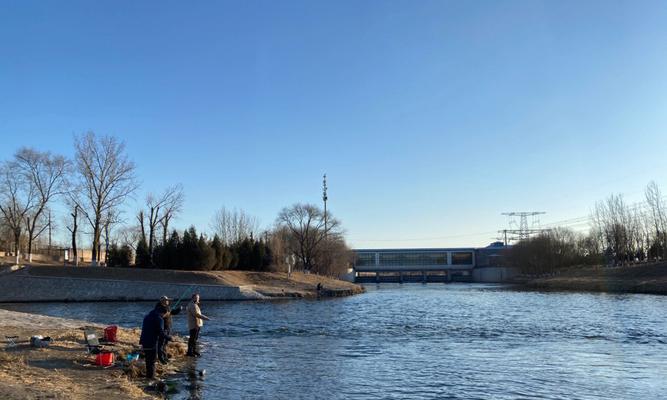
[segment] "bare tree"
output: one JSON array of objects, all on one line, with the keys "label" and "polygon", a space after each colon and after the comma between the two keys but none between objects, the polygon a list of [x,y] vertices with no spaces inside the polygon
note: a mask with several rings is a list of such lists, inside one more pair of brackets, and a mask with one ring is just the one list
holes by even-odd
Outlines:
[{"label": "bare tree", "polygon": [[265,243],[267,243],[270,249],[273,260],[273,268],[278,271],[288,271],[287,265],[291,262],[291,257],[292,253],[291,248],[294,247],[290,245],[291,237],[291,232],[286,227],[281,225],[272,230],[265,238]]},{"label": "bare tree", "polygon": [[163,244],[167,242],[169,233],[169,225],[172,219],[178,215],[182,210],[185,198],[182,184],[177,184],[166,189],[164,195],[163,194],[164,200],[162,207],[163,211],[159,222],[161,226],[163,236],[162,241]]},{"label": "bare tree", "polygon": [[146,241],[145,219],[145,215],[144,210],[140,210],[137,214],[136,219],[137,217],[140,238],[141,240]]},{"label": "bare tree", "polygon": [[0,168],[0,182],[4,190],[0,191],[0,211],[4,217],[5,222],[11,231],[14,242],[14,252],[16,263],[20,263],[21,239],[26,219],[32,209],[38,201],[38,193],[36,193],[35,187],[28,181],[16,162],[5,162]]},{"label": "bare tree", "polygon": [[52,219],[52,213],[50,209],[48,212],[48,243],[49,255],[53,255],[51,254],[52,248],[52,233],[55,228],[57,228],[56,222]]},{"label": "bare tree", "polygon": [[111,237],[111,233],[113,226],[121,222],[122,222],[121,216],[121,212],[116,209],[108,209],[103,225],[104,229],[105,249],[105,265],[108,266],[109,264],[109,253]]},{"label": "bare tree", "polygon": [[33,242],[49,227],[47,217],[44,213],[54,197],[63,194],[65,186],[65,176],[69,167],[68,161],[63,156],[53,155],[49,152],[42,152],[28,148],[22,148],[15,155],[15,162],[18,169],[25,178],[27,184],[31,186],[36,195],[35,204],[25,217],[28,243],[28,262],[32,261]]},{"label": "bare tree", "polygon": [[79,212],[79,208],[78,204],[74,203],[72,205],[73,210],[70,215],[72,218],[72,224],[66,224],[66,226],[69,231],[71,235],[72,256],[74,260],[74,265],[78,267],[78,259],[77,236],[78,232]]},{"label": "bare tree", "polygon": [[655,182],[651,181],[647,186],[645,190],[645,197],[648,208],[648,219],[652,227],[654,238],[655,247],[662,250],[661,252],[663,257],[667,257],[667,206],[659,188]]},{"label": "bare tree", "polygon": [[[593,218],[595,226],[595,230],[599,231],[602,238],[603,245],[607,257],[613,259],[613,263],[622,263],[633,260],[639,256],[641,244],[641,229],[638,224],[641,224],[641,217],[634,215],[633,208],[629,207],[625,202],[622,195],[612,195],[605,200],[596,204],[595,211]],[[636,205],[634,209],[639,208]]]},{"label": "bare tree", "polygon": [[342,237],[342,233],[340,229],[340,222],[329,214],[326,218],[326,226],[324,212],[315,205],[307,204],[296,204],[292,206],[284,208],[278,215],[276,223],[279,227],[285,227],[290,233],[292,237],[291,244],[293,255],[294,253],[306,271],[309,271],[315,267],[317,259],[321,255],[325,248],[325,239],[336,240]]},{"label": "bare tree", "polygon": [[100,239],[103,226],[103,221],[109,210],[120,206],[129,195],[136,190],[135,164],[126,157],[124,143],[111,136],[97,136],[92,132],[88,132],[85,136],[75,138],[75,159],[80,181],[80,189],[82,201],[79,205],[92,229],[92,265],[96,266],[99,260]]},{"label": "bare tree", "polygon": [[121,246],[128,246],[136,255],[136,246],[137,242],[141,239],[141,234],[138,228],[132,224],[128,226],[124,226],[117,230],[115,236],[115,240]]},{"label": "bare tree", "polygon": [[6,256],[8,251],[10,251],[11,245],[10,245],[13,241],[13,234],[8,224],[5,220],[3,215],[0,211],[0,249],[4,250],[5,254],[1,254]]},{"label": "bare tree", "polygon": [[[166,234],[170,220],[181,210],[184,197],[181,184],[167,188],[159,197],[149,193],[146,197],[146,211],[140,210],[137,215],[137,219],[139,223],[142,237],[148,246],[150,265],[154,266],[154,249],[157,243],[157,231],[158,225],[162,226],[163,232],[163,243],[166,243]],[[146,235],[146,226],[148,229],[148,235]]]},{"label": "bare tree", "polygon": [[259,229],[259,222],[257,218],[247,213],[243,210],[239,210],[235,209],[231,211],[223,207],[216,212],[210,225],[211,229],[216,233],[224,244],[231,245],[239,242],[258,233]]},{"label": "bare tree", "polygon": [[566,228],[555,228],[532,237],[520,241],[509,249],[506,254],[510,263],[520,269],[523,273],[533,275],[551,274],[568,267],[575,265],[595,263],[599,262],[599,256],[591,247],[591,243],[583,236]]},{"label": "bare tree", "polygon": [[322,245],[322,249],[317,256],[317,273],[339,277],[347,273],[349,268],[354,261],[355,256],[353,252],[349,249],[342,236],[335,235],[333,236],[327,236]]}]

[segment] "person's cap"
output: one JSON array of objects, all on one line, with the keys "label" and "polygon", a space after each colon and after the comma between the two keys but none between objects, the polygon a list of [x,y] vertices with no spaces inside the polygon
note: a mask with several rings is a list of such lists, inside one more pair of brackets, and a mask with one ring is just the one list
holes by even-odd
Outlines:
[{"label": "person's cap", "polygon": [[171,301],[172,299],[166,296],[161,296],[160,299],[160,301]]}]

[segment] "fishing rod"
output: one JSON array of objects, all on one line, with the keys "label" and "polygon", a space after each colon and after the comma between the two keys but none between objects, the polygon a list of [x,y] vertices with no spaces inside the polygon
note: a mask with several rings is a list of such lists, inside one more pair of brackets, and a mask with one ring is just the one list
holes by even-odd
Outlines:
[{"label": "fishing rod", "polygon": [[[194,285],[189,286],[181,295],[177,301],[172,307],[173,308],[179,307],[178,306],[185,296],[186,294],[190,294],[194,292],[198,287],[199,286],[192,284]],[[195,290],[192,290],[193,286]]]}]

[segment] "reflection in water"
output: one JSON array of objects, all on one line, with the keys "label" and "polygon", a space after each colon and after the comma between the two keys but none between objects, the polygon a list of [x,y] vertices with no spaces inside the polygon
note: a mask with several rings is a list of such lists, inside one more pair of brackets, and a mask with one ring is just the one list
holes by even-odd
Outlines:
[{"label": "reflection in water", "polygon": [[205,376],[197,370],[196,365],[196,361],[192,360],[194,361],[188,363],[185,369],[185,373],[187,380],[187,387],[189,394],[189,400],[202,400],[203,396],[202,385],[200,381]]},{"label": "reflection in water", "polygon": [[[386,285],[359,296],[319,301],[239,302],[204,302],[205,313],[214,319],[203,327],[201,339],[203,357],[190,362],[181,379],[181,393],[170,397],[175,400],[232,398],[259,399],[267,398],[348,399],[399,398],[404,399],[442,398],[467,399],[491,398],[498,399],[534,398],[553,399],[662,399],[667,390],[667,324],[663,313],[667,303],[667,297],[643,295],[623,295],[513,292],[489,285],[429,285]],[[151,303],[58,304],[3,305],[8,308],[131,326],[139,325]],[[187,335],[184,318],[174,317],[175,330]],[[205,381],[197,374],[202,368],[208,371]]]}]

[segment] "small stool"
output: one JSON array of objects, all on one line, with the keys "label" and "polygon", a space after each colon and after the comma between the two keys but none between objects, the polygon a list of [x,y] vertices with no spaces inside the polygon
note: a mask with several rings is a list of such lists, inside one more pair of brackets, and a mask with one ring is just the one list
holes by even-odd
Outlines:
[{"label": "small stool", "polygon": [[6,348],[12,348],[17,346],[16,341],[18,338],[18,336],[5,336],[6,338]]}]

